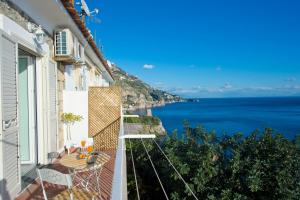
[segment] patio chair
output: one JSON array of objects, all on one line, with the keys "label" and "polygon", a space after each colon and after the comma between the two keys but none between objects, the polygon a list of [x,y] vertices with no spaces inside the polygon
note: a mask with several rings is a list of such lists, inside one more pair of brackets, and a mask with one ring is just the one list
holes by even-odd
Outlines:
[{"label": "patio chair", "polygon": [[54,160],[58,158],[59,158],[60,154],[57,152],[52,152],[48,153],[48,159],[50,159],[50,163],[53,163],[53,159]]},{"label": "patio chair", "polygon": [[[43,195],[45,200],[49,200],[48,199],[45,188],[44,183],[45,182],[56,185],[65,186],[68,188],[53,197],[51,197],[51,200],[94,200],[96,195],[98,194],[94,193],[75,187],[73,187],[72,180],[71,176],[68,174],[64,174],[55,170],[51,169],[44,168],[42,169],[37,169],[37,173],[40,179],[42,188],[43,190]],[[54,188],[51,191],[53,192]]]}]

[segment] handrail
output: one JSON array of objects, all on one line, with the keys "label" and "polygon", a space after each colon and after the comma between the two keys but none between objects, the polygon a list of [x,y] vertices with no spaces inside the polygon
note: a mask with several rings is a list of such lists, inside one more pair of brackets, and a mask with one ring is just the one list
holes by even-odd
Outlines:
[{"label": "handrail", "polygon": [[127,180],[126,159],[126,150],[125,141],[122,137],[124,134],[123,117],[122,112],[122,108],[121,111],[121,116],[120,129],[118,141],[118,148],[117,148],[115,164],[114,169],[113,183],[112,188],[112,192],[111,199],[114,200],[127,200]]},{"label": "handrail", "polygon": [[139,118],[139,115],[122,115],[123,117],[132,118]]}]

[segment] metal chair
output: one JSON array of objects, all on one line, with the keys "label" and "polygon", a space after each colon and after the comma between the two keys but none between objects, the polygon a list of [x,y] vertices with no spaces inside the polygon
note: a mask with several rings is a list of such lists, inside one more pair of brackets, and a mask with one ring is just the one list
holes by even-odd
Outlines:
[{"label": "metal chair", "polygon": [[57,152],[52,152],[48,153],[48,159],[50,159],[50,163],[53,163],[53,159],[54,160],[58,158],[59,158],[60,154]]},{"label": "metal chair", "polygon": [[51,198],[51,200],[94,200],[96,195],[98,195],[96,193],[92,193],[75,187],[73,187],[72,180],[71,176],[68,174],[64,174],[55,170],[51,169],[44,168],[42,169],[37,169],[37,173],[40,179],[42,188],[43,190],[43,195],[45,200],[48,200],[44,184],[44,182],[49,182],[47,183],[58,185],[65,186],[68,188]]}]

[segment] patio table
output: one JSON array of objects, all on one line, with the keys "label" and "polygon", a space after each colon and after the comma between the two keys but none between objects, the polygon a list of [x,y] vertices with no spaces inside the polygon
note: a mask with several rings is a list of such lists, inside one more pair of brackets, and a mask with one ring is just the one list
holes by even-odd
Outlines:
[{"label": "patio table", "polygon": [[73,182],[75,182],[75,184],[76,186],[81,185],[87,190],[89,191],[89,189],[91,186],[91,184],[89,184],[89,180],[87,180],[79,174],[82,173],[87,172],[90,167],[90,165],[88,165],[86,159],[79,159],[76,157],[80,154],[76,153],[72,153],[72,154],[65,155],[60,161],[60,164],[68,168],[70,174],[71,174]]},{"label": "patio table", "polygon": [[[87,163],[86,159],[77,159],[78,153],[69,154],[64,156],[60,161],[60,164],[68,168],[71,173],[74,175],[72,177],[74,182],[75,178],[78,186],[80,183],[86,190],[90,190],[88,189],[94,184],[90,184],[90,180],[91,180],[96,177],[98,192],[100,195],[99,177],[101,173],[103,167],[105,163],[106,163],[110,160],[110,156],[102,152],[97,155],[97,159],[94,164],[87,164]],[[81,176],[80,173],[82,173],[86,174],[86,177]]]},{"label": "patio table", "polygon": [[87,165],[86,159],[77,159],[77,155],[79,155],[76,153],[72,153],[74,154],[69,154],[64,156],[64,157],[61,158],[60,163],[62,165],[70,169],[76,170],[74,171],[81,170],[87,168],[88,164]]}]

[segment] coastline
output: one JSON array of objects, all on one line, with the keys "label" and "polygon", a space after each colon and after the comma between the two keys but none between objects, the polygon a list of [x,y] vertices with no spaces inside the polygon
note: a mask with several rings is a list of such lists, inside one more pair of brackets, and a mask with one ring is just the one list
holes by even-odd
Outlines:
[{"label": "coastline", "polygon": [[180,103],[187,102],[187,100],[183,99],[185,100],[176,101],[160,102],[155,103],[146,105],[138,106],[132,106],[124,109],[124,111],[134,112],[140,110],[145,110],[154,108],[159,107],[163,107],[167,105],[168,104]]},{"label": "coastline", "polygon": [[[183,130],[182,124],[184,120],[187,120],[191,126],[195,127],[200,124],[209,130],[214,130],[217,134],[221,135],[224,133],[231,135],[241,131],[244,135],[250,135],[255,129],[263,130],[270,127],[276,131],[282,133],[286,137],[292,139],[300,133],[299,117],[300,107],[300,97],[272,97],[262,98],[209,98],[201,99],[197,102],[189,102],[182,104],[173,104],[163,108],[153,109],[153,115],[159,117],[163,122],[167,132],[171,132],[176,129],[181,133]],[[280,113],[275,116],[274,113]]]},{"label": "coastline", "polygon": [[[157,103],[153,104],[147,106],[133,107],[129,109],[124,109],[125,113],[128,112],[131,114],[142,116],[146,116],[153,117],[152,114],[152,109],[154,108],[167,106],[165,105],[169,104],[173,104],[178,103],[187,102],[186,100],[182,100],[180,101],[170,101],[161,103]],[[147,132],[148,132],[151,134],[157,133],[160,136],[165,136],[168,134],[166,129],[160,117],[156,116],[154,116],[160,120],[160,121],[159,125],[155,126],[144,126],[140,124],[136,124],[126,125],[127,128],[125,129],[128,131],[137,130],[141,130],[141,127],[146,128]]]}]

